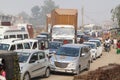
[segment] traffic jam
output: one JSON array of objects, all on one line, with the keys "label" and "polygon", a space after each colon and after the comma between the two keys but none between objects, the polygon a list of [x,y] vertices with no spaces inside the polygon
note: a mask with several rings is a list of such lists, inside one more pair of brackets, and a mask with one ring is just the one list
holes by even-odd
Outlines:
[{"label": "traffic jam", "polygon": [[[48,23],[47,28],[47,32],[42,32],[38,34],[38,35],[34,37],[33,35],[34,33],[33,28],[31,24],[20,24],[15,28],[17,29],[12,30],[10,26],[0,26],[0,31],[2,31],[0,37],[1,38],[0,43],[0,69],[4,72],[4,76],[0,76],[0,80],[30,80],[33,78],[40,76],[47,78],[51,75],[51,72],[57,72],[70,73],[74,75],[77,75],[81,73],[81,71],[90,69],[90,65],[96,60],[102,56],[102,51],[104,50],[109,52],[110,48],[111,47],[104,47],[105,45],[103,42],[102,33],[101,35],[101,30],[93,30],[93,27],[97,26],[95,25],[89,25],[84,28],[86,29],[79,30],[81,29],[77,29],[77,23],[78,13],[77,9],[54,9],[51,14],[55,16],[52,18],[48,17],[47,20],[48,22],[48,19],[52,20],[51,23],[52,27],[49,27],[49,22],[46,23]],[[108,39],[109,37],[107,34],[106,38]],[[87,27],[90,26],[92,27]]]}]

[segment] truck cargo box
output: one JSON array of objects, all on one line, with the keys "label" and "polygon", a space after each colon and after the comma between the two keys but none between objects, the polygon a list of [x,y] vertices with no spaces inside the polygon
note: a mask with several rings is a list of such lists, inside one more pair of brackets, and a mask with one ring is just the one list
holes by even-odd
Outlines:
[{"label": "truck cargo box", "polygon": [[78,14],[77,9],[55,9],[52,11],[51,20],[52,18],[51,24],[52,22],[52,26],[55,25],[62,25],[60,24],[67,25],[74,25],[76,30],[77,28],[77,20]]}]

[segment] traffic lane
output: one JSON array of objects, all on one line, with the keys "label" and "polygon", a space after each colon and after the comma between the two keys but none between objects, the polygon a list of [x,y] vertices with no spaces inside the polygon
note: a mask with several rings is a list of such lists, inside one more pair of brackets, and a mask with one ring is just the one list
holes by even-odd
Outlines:
[{"label": "traffic lane", "polygon": [[38,77],[31,79],[34,80],[73,80],[74,74],[67,73],[57,72],[52,72],[50,76],[51,77],[46,78],[42,77]]}]

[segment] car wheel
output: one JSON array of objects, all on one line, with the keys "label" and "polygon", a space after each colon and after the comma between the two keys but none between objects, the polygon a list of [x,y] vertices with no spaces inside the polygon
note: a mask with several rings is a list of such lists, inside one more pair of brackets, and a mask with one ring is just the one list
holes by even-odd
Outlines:
[{"label": "car wheel", "polygon": [[81,71],[81,67],[79,66],[76,74],[78,75],[78,73],[79,75]]},{"label": "car wheel", "polygon": [[48,68],[47,67],[44,77],[48,78],[50,75],[50,69]]},{"label": "car wheel", "polygon": [[24,78],[23,76],[23,80],[30,80],[31,79],[29,73],[25,73]]}]

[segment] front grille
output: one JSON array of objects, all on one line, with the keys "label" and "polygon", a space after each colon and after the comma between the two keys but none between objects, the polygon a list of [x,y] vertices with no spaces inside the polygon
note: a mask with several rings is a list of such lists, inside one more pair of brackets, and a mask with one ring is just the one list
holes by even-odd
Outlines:
[{"label": "front grille", "polygon": [[55,66],[61,68],[66,68],[68,65],[68,63],[59,62],[55,62]]}]

